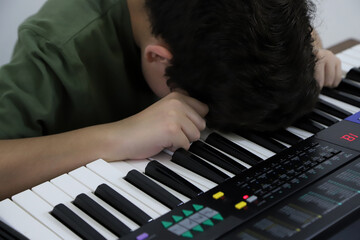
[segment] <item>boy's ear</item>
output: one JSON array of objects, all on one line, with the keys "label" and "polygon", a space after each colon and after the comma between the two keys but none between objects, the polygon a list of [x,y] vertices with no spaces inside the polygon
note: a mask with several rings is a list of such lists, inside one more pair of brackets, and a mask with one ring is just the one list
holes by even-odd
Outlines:
[{"label": "boy's ear", "polygon": [[170,60],[172,59],[172,55],[168,49],[162,46],[158,45],[149,45],[145,47],[145,52],[144,50],[146,61],[148,61],[150,63],[160,63],[168,65],[170,64]]}]

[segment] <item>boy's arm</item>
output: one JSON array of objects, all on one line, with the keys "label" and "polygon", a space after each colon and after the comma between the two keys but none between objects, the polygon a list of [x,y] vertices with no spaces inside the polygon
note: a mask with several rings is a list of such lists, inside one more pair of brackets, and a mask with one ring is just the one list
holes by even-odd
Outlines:
[{"label": "boy's arm", "polygon": [[204,129],[206,124],[203,117],[208,113],[208,109],[206,105],[188,96],[178,93],[170,93],[170,94],[141,112],[129,118],[113,123],[98,125],[55,135],[31,138],[10,140],[0,140],[0,200],[41,183],[59,175],[65,173],[99,158],[111,161],[129,159],[139,159],[153,156],[165,148],[173,150],[181,147],[187,149],[192,141],[197,140],[200,136],[200,131]]}]

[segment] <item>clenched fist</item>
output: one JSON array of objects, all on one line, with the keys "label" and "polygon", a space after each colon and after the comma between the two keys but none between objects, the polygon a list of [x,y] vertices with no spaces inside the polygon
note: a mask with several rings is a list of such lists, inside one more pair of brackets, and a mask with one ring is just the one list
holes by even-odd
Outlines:
[{"label": "clenched fist", "polygon": [[109,158],[106,160],[137,159],[146,158],[155,155],[164,149],[168,149],[174,151],[178,148],[188,149],[191,142],[198,140],[200,137],[200,132],[205,129],[206,125],[204,118],[208,111],[207,105],[193,98],[178,92],[172,92],[160,100],[144,110],[135,115],[123,120],[105,125],[105,131],[111,139],[111,144],[108,148],[105,158]]},{"label": "clenched fist", "polygon": [[323,49],[319,49],[316,54],[317,60],[316,66],[315,69],[315,78],[319,84],[320,88],[325,87],[337,87],[341,81],[342,72],[341,69],[341,62],[339,58],[334,55],[331,51]]}]

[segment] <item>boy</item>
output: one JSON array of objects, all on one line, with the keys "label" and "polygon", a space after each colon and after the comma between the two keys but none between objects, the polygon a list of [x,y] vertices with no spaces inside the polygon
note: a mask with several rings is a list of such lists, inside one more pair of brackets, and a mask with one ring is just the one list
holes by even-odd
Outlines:
[{"label": "boy", "polygon": [[197,140],[205,126],[230,131],[241,128],[249,128],[259,130],[272,130],[287,126],[295,119],[312,109],[321,86],[336,86],[340,80],[340,62],[328,50],[314,49],[310,21],[311,5],[307,1],[277,0],[257,0],[253,1],[237,0],[79,0],[75,1],[49,0],[37,14],[25,21],[19,29],[19,39],[11,62],[0,70],[0,138],[0,184],[0,199],[7,197],[99,158],[109,161],[146,158],[156,154],[165,148],[173,150],[181,147],[187,149],[192,141]]}]

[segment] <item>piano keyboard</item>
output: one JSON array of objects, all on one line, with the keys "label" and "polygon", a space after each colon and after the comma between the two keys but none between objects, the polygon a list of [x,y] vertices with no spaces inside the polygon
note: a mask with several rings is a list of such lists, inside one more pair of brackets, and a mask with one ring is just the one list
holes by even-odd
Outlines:
[{"label": "piano keyboard", "polygon": [[[0,202],[0,239],[116,239],[120,238],[141,240],[150,239],[181,239],[186,238],[215,239],[221,236],[211,228],[217,222],[227,231],[233,228],[233,224],[241,224],[239,218],[229,217],[222,223],[224,216],[221,212],[200,204],[193,203],[193,199],[204,199],[206,195],[213,199],[225,199],[221,191],[208,195],[216,189],[240,177],[250,179],[249,170],[254,171],[268,159],[278,159],[284,152],[291,151],[306,142],[311,144],[305,149],[315,149],[317,145],[311,139],[315,134],[319,134],[348,118],[360,112],[360,46],[357,45],[336,55],[342,60],[342,67],[347,79],[335,90],[327,89],[322,92],[316,109],[292,126],[272,134],[248,132],[236,133],[225,133],[208,130],[203,132],[201,139],[191,145],[189,152],[181,149],[174,153],[165,152],[148,159],[108,163],[100,159],[13,196]],[[266,198],[260,190],[257,194],[244,195],[242,201],[236,204],[234,211],[249,207],[253,203]],[[167,238],[161,238],[161,233],[152,233],[147,227],[174,212],[173,217],[160,221]],[[343,157],[347,154],[356,154],[356,152],[339,147],[338,151],[331,152],[332,156],[339,154]],[[349,142],[359,137],[354,133],[349,133],[347,137]],[[183,206],[191,206],[184,210]],[[177,209],[182,209],[181,215]]]}]

